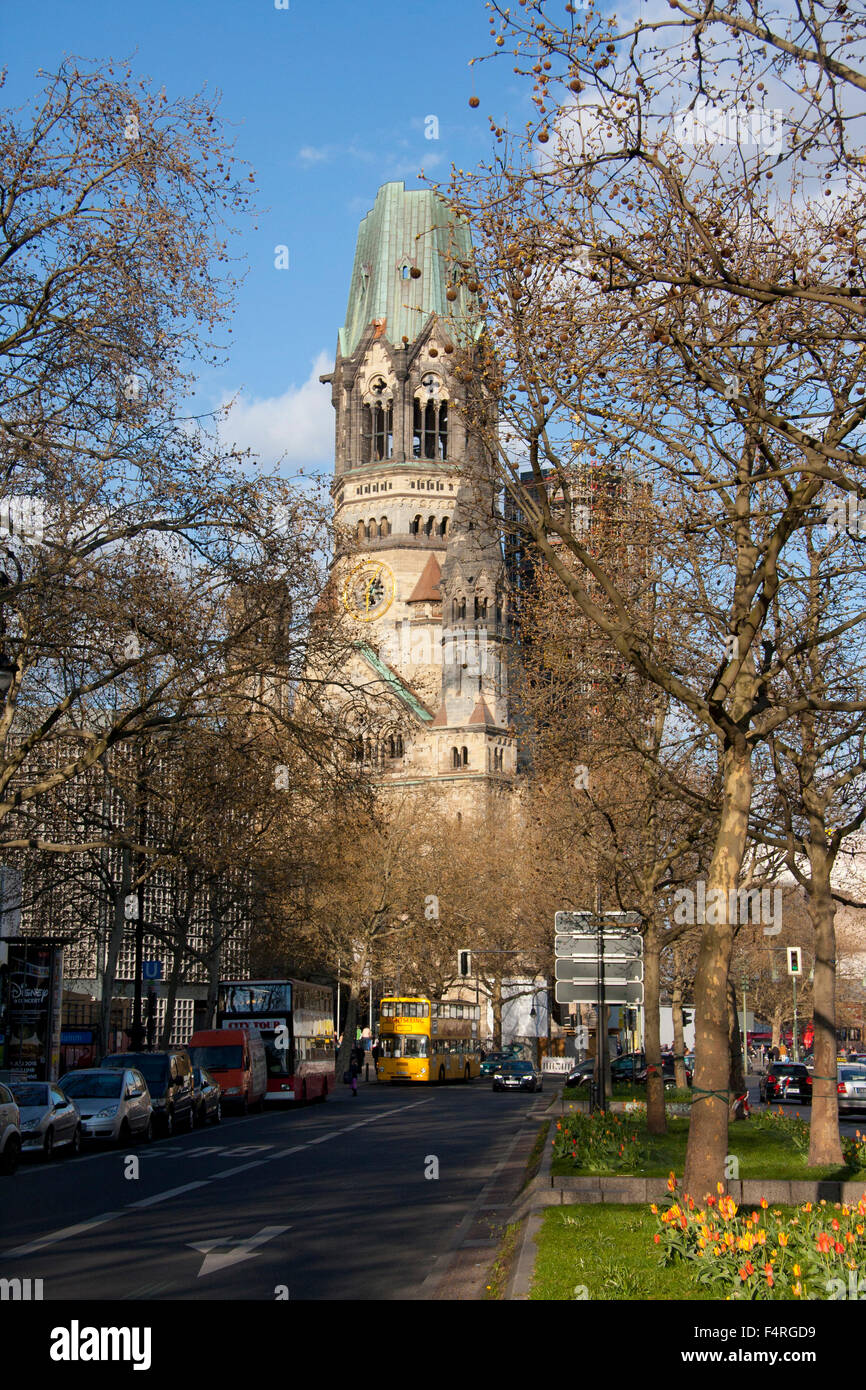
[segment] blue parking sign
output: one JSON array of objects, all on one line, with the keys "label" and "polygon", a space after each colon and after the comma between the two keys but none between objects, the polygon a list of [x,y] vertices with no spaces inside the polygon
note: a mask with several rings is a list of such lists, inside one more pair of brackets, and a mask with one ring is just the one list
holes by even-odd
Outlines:
[{"label": "blue parking sign", "polygon": [[142,962],[142,979],[151,981],[162,979],[162,960],[146,960]]}]

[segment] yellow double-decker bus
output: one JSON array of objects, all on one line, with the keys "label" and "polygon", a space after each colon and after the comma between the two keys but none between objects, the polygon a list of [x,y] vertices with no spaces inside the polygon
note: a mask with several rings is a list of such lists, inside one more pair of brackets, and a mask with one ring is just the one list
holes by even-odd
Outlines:
[{"label": "yellow double-decker bus", "polygon": [[422,996],[386,997],[380,1001],[379,1024],[379,1040],[382,1051],[377,1070],[378,1079],[388,1081],[403,1080],[433,1082],[452,1080],[468,1081],[480,1075],[479,1031],[480,1006],[462,1001],[434,1001]]}]

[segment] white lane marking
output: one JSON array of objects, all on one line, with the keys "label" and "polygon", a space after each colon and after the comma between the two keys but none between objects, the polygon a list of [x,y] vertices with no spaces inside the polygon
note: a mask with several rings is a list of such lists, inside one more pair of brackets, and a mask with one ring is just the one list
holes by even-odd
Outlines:
[{"label": "white lane marking", "polygon": [[305,1147],[325,1142],[337,1136],[337,1132],[335,1131],[330,1133],[323,1135],[309,1141]]},{"label": "white lane marking", "polygon": [[254,1236],[235,1239],[224,1238],[195,1244],[191,1244],[187,1247],[206,1255],[197,1277],[215,1272],[252,1257],[256,1254],[258,1247],[291,1229],[289,1226],[265,1226]]},{"label": "white lane marking", "polygon": [[[49,1233],[33,1242],[6,1252],[0,1252],[0,1259],[15,1258],[30,1254],[123,1216],[122,1211],[102,1214],[87,1221]],[[289,1153],[301,1151],[317,1140],[309,1142],[291,1149],[269,1154],[266,1159],[261,1159],[226,1170],[199,1181],[125,1205],[123,1211],[156,1204],[182,1193],[260,1166],[274,1158],[283,1157]],[[433,1096],[423,1100],[385,1111],[332,1132],[320,1138],[332,1138],[387,1117],[432,1102]]]},{"label": "white lane marking", "polygon": [[137,1209],[149,1207],[184,1193],[206,1185],[206,1180],[192,1182],[126,1205],[128,1209]]},{"label": "white lane marking", "polygon": [[204,1181],[202,1185],[206,1185],[207,1183],[223,1179],[262,1165],[268,1160],[261,1159],[244,1164],[235,1167],[213,1175]]},{"label": "white lane marking", "polygon": [[48,1246],[70,1238],[120,1217],[123,1212],[109,1212],[80,1223],[67,1227],[38,1238],[32,1242],[3,1253],[2,1258],[16,1258],[32,1254]]}]

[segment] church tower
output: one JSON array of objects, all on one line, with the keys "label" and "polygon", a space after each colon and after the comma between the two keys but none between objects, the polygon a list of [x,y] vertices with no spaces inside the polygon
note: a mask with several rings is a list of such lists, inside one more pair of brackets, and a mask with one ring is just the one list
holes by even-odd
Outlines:
[{"label": "church tower", "polygon": [[384,696],[402,715],[401,735],[380,742],[358,739],[364,758],[389,785],[430,781],[473,784],[475,792],[514,773],[515,749],[509,727],[505,654],[508,638],[504,567],[491,478],[484,473],[477,443],[464,421],[465,386],[454,367],[459,354],[465,363],[482,331],[469,229],[433,191],[388,182],[380,190],[359,231],[345,324],[340,330],[334,372],[321,380],[330,383],[337,424],[333,493],[338,540],[333,579],[352,629],[359,683],[379,682]]}]

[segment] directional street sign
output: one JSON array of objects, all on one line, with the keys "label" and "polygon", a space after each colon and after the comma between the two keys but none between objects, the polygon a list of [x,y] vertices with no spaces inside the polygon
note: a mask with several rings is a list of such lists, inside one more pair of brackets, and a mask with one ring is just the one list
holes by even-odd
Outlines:
[{"label": "directional street sign", "polygon": [[[598,964],[595,960],[583,959],[566,959],[560,958],[555,961],[555,981],[566,981],[581,982],[598,986],[599,974]],[[643,962],[639,960],[622,960],[616,961],[605,958],[604,973],[605,995],[613,988],[621,984],[643,981]]]},{"label": "directional street sign", "polygon": [[643,937],[635,933],[627,935],[605,933],[599,934],[570,933],[557,935],[555,939],[555,956],[569,958],[578,957],[597,958],[599,951],[599,940],[606,961],[617,957],[626,958],[637,958],[643,955]]},{"label": "directional street sign", "polygon": [[601,914],[586,912],[572,912],[560,911],[555,914],[555,932],[605,932],[619,928],[636,928],[641,924],[640,914],[624,912],[608,912]]},{"label": "directional street sign", "polygon": [[[578,1003],[597,1004],[599,992],[598,984],[587,984],[562,981],[555,984],[555,998],[557,1003]],[[644,1001],[644,990],[642,982],[609,985],[605,982],[605,1005],[642,1005]]]}]

